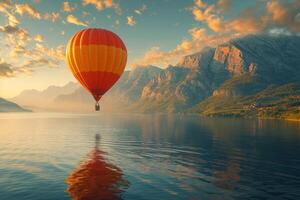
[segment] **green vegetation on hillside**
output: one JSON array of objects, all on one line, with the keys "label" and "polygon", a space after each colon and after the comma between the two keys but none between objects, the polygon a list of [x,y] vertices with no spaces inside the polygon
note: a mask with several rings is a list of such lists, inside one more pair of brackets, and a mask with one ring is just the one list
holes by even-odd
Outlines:
[{"label": "green vegetation on hillside", "polygon": [[299,121],[300,117],[300,83],[299,82],[295,83],[291,83],[280,86],[270,85],[265,89],[253,95],[241,96],[213,96],[208,98],[192,108],[188,111],[198,113],[209,116],[226,116],[249,117],[274,118],[294,119]]}]

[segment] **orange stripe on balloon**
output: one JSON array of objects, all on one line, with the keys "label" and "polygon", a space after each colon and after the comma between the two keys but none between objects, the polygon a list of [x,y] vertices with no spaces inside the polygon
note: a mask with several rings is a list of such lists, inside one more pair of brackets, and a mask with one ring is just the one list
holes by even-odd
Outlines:
[{"label": "orange stripe on balloon", "polygon": [[71,71],[75,77],[82,85],[82,86],[88,90],[89,90],[87,85],[81,76],[79,75],[78,74],[79,71],[74,61],[72,47],[72,43],[73,37],[68,44],[67,49],[66,58],[67,56],[67,61],[68,65],[71,70]]}]

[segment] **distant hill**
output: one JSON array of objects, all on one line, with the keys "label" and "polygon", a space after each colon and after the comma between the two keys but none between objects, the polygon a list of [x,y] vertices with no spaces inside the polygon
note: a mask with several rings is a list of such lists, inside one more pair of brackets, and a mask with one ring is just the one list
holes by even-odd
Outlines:
[{"label": "distant hill", "polygon": [[78,84],[73,82],[69,82],[69,83],[63,86],[50,86],[46,89],[41,91],[37,90],[25,90],[18,95],[10,99],[11,100],[23,106],[25,106],[34,110],[41,110],[39,109],[46,110],[44,109],[49,110],[52,105],[53,101],[57,96],[71,93],[80,87],[79,86]]},{"label": "distant hill", "polygon": [[30,112],[30,110],[25,109],[21,107],[17,104],[9,101],[2,98],[0,98],[0,112]]},{"label": "distant hill", "polygon": [[[260,35],[258,36],[249,36],[233,40],[213,48],[205,48],[201,51],[194,54],[183,57],[177,65],[163,69],[153,66],[137,67],[130,71],[126,71],[114,87],[101,99],[102,111],[117,112],[162,112],[166,113],[177,112],[189,112],[212,116],[232,116],[255,117],[253,116],[284,118],[300,118],[300,93],[299,89],[300,79],[300,36],[278,36]],[[94,101],[88,92],[80,87],[68,93],[56,95],[49,104],[53,108],[76,111],[93,110]]]}]

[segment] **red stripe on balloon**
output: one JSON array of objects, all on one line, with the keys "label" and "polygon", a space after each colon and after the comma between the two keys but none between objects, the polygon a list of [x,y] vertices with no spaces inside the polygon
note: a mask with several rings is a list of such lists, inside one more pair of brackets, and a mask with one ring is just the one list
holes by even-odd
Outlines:
[{"label": "red stripe on balloon", "polygon": [[126,48],[122,40],[114,33],[110,31],[103,29],[85,29],[77,33],[78,36],[74,42],[76,46],[84,45],[88,45],[92,44],[97,45],[102,45],[113,46],[117,48],[121,48],[126,51]]},{"label": "red stripe on balloon", "polygon": [[[113,73],[109,72],[93,71],[89,72],[81,72],[80,74],[86,82],[88,87],[88,89],[93,96],[96,101],[99,101],[102,96],[103,95],[115,84],[120,77],[120,75]],[[99,77],[103,77],[103,80],[100,80]],[[102,82],[101,83],[101,84],[98,83]]]}]

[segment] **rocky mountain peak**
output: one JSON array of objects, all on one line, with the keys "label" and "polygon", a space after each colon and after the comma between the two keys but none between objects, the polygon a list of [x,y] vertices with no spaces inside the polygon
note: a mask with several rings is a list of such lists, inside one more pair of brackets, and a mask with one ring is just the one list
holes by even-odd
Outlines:
[{"label": "rocky mountain peak", "polygon": [[195,53],[194,54],[185,56],[181,58],[176,66],[179,66],[191,69],[197,69],[200,67],[207,65],[209,61],[212,56],[214,49],[215,48],[206,47],[199,52]]}]

